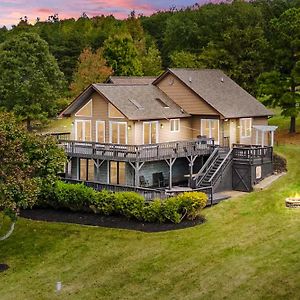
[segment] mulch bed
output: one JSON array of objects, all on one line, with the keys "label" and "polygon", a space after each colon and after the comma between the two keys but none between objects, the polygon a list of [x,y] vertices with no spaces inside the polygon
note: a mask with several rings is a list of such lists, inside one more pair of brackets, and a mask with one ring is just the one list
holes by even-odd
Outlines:
[{"label": "mulch bed", "polygon": [[135,220],[130,220],[124,217],[118,216],[102,216],[95,214],[91,213],[75,212],[59,210],[47,209],[36,208],[31,210],[25,210],[21,211],[20,216],[27,219],[43,221],[54,222],[72,223],[77,224],[96,226],[111,228],[127,229],[131,230],[147,232],[157,232],[174,230],[186,228],[195,226],[203,223],[205,220],[201,218],[193,221],[187,220],[183,220],[180,224],[168,223],[145,223]]}]

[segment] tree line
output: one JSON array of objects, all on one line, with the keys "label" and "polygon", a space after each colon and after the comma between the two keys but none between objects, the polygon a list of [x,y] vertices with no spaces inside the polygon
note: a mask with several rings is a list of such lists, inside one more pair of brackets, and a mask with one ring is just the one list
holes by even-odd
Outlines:
[{"label": "tree line", "polygon": [[[250,93],[269,106],[281,106],[283,115],[291,117],[290,132],[296,132],[296,120],[300,107],[299,89],[300,73],[300,0],[260,0],[247,2],[238,0],[231,3],[211,4],[200,6],[196,5],[179,10],[174,9],[158,12],[149,17],[137,15],[133,12],[124,20],[118,20],[111,16],[100,16],[89,18],[85,13],[78,19],[60,20],[57,15],[49,17],[47,21],[38,20],[34,25],[29,24],[27,18],[23,18],[18,25],[9,30],[5,28],[0,29],[0,106],[14,111],[30,124],[31,120],[53,117],[58,110],[91,83],[104,81],[112,74],[116,75],[139,76],[146,75],[157,76],[167,67],[217,68],[222,70]],[[37,86],[27,82],[40,79],[42,83]],[[40,46],[45,53],[44,60],[37,54],[41,52]],[[6,63],[9,56],[12,63]],[[28,64],[21,68],[22,62]],[[31,107],[25,109],[26,103]]]}]

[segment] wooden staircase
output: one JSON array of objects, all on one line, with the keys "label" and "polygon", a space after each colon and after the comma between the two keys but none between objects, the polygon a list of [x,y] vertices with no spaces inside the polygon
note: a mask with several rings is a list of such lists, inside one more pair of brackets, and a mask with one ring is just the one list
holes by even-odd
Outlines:
[{"label": "wooden staircase", "polygon": [[232,150],[225,148],[220,148],[215,148],[215,149],[203,166],[198,173],[193,176],[193,188],[199,188],[210,187],[215,188],[219,180],[226,168],[232,160]]}]

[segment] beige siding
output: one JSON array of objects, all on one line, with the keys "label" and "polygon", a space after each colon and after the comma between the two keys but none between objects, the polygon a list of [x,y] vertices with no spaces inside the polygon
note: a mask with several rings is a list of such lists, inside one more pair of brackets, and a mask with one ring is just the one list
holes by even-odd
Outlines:
[{"label": "beige siding", "polygon": [[191,114],[212,115],[219,115],[219,113],[193,92],[178,79],[172,74],[168,74],[167,76],[160,81],[157,85],[160,89],[164,92],[174,101],[187,112]]},{"label": "beige siding", "polygon": [[[105,121],[105,142],[109,142],[110,133],[109,131],[110,125],[110,121],[117,122],[127,122],[127,131],[128,144],[134,143],[134,139],[132,133],[133,123],[127,119],[123,115],[123,117],[118,113],[119,118],[109,118],[109,114],[108,103],[106,99],[97,93],[96,92],[91,96],[92,102],[92,117],[84,116],[78,116],[72,115],[73,120],[91,120],[92,136],[92,141],[96,141],[96,121]],[[72,138],[75,138],[75,126],[73,126],[72,131]],[[77,111],[79,111],[83,108],[81,108]]]}]

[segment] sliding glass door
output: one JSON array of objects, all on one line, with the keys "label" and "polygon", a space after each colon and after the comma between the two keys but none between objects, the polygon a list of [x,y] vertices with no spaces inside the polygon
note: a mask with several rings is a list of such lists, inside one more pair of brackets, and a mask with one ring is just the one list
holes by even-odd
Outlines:
[{"label": "sliding glass door", "polygon": [[205,136],[209,138],[213,138],[216,144],[219,144],[219,120],[217,119],[201,119],[201,135]]},{"label": "sliding glass door", "polygon": [[110,174],[110,184],[116,184],[125,185],[126,181],[125,166],[125,162],[122,162],[110,161],[109,176]]}]

